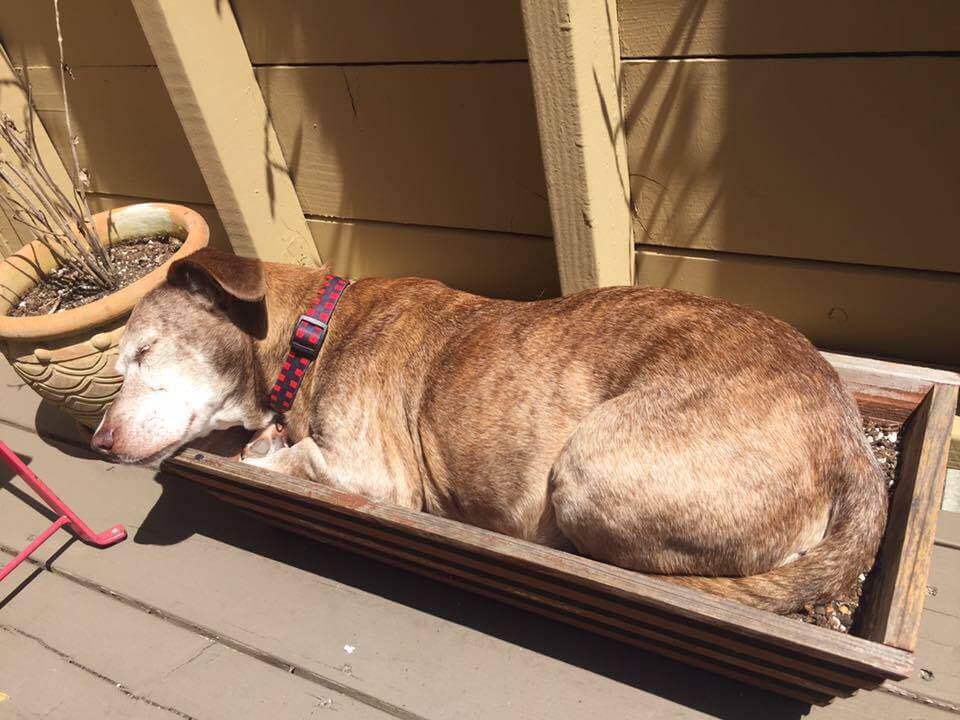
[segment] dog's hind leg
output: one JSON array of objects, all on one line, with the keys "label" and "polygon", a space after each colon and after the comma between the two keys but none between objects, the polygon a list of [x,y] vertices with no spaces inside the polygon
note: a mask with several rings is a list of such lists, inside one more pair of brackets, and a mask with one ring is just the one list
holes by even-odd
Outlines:
[{"label": "dog's hind leg", "polygon": [[705,575],[746,575],[770,570],[816,544],[823,536],[829,519],[829,494],[823,492],[817,472],[791,410],[772,403],[754,415],[743,411],[735,397],[726,397],[722,387],[706,395],[673,387],[669,393],[630,392],[602,403],[581,421],[554,463],[549,487],[559,529],[585,555],[620,566],[653,573]]}]

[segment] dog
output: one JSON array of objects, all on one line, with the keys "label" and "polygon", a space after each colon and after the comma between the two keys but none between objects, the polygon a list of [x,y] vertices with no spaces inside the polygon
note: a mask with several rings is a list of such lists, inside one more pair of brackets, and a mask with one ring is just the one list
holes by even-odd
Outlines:
[{"label": "dog", "polygon": [[[834,370],[803,335],[782,321],[730,302],[667,289],[628,287],[588,290],[568,297],[530,302],[489,299],[449,288],[435,280],[359,279],[341,292],[317,358],[299,377],[299,392],[284,420],[290,444],[252,463],[383,502],[427,512],[667,579],[782,614],[844,592],[872,565],[885,524],[887,501],[885,482],[863,434],[859,410]],[[91,440],[94,449],[120,462],[139,463],[161,460],[194,438],[235,425],[259,432],[277,420],[269,398],[290,351],[291,331],[329,277],[327,272],[241,258],[206,248],[171,265],[165,282],[147,294],[134,310],[120,344],[117,367],[125,382]]]}]

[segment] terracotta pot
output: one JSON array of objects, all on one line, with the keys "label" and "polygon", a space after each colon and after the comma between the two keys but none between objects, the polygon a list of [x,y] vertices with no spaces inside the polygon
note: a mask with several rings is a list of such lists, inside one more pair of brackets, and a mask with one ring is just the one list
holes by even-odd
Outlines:
[{"label": "terracotta pot", "polygon": [[94,428],[121,387],[122,379],[114,369],[118,343],[131,310],[144,295],[163,281],[170,263],[207,245],[210,232],[205,221],[197,212],[178,205],[159,203],[143,203],[114,210],[110,213],[110,233],[107,232],[108,212],[99,213],[93,218],[99,234],[109,244],[166,232],[182,241],[180,249],[165,263],[137,281],[97,301],[50,315],[27,317],[11,317],[6,314],[38,281],[37,266],[44,274],[54,268],[53,258],[39,242],[34,241],[0,263],[0,349],[20,377],[42,397],[65,411],[87,427]]}]

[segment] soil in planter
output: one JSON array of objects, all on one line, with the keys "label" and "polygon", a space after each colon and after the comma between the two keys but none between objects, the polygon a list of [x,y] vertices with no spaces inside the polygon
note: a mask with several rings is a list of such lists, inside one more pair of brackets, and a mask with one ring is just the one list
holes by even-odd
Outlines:
[{"label": "soil in planter", "polygon": [[[90,284],[75,269],[57,268],[23,296],[8,314],[14,317],[39,316],[81,306],[106,296],[110,293]],[[181,247],[182,241],[177,238],[164,235],[127,241],[107,248],[119,276],[121,288],[129,285],[163,264]]]},{"label": "soil in planter", "polygon": [[[849,632],[854,621],[861,597],[866,576],[861,574],[852,587],[838,598],[824,604],[806,604],[802,610],[792,616],[805,622],[843,632]],[[895,423],[877,421],[865,419],[863,423],[865,434],[887,480],[888,493],[892,495],[900,451],[900,438],[901,426]]]}]

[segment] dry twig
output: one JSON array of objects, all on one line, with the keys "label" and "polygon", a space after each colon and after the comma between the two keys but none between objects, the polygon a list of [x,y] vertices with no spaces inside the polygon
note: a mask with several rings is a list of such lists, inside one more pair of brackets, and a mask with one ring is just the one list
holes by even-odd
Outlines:
[{"label": "dry twig", "polygon": [[9,115],[0,115],[0,138],[5,146],[0,157],[0,184],[13,211],[13,218],[31,229],[51,254],[59,267],[77,270],[94,287],[108,291],[119,288],[118,277],[108,254],[96,231],[86,197],[86,173],[80,168],[76,140],[73,134],[67,94],[65,66],[58,0],[53,0],[60,57],[60,71],[67,131],[74,163],[74,198],[69,198],[56,183],[45,165],[36,141],[32,93],[28,84],[21,88],[28,98],[24,130],[20,130]]}]

